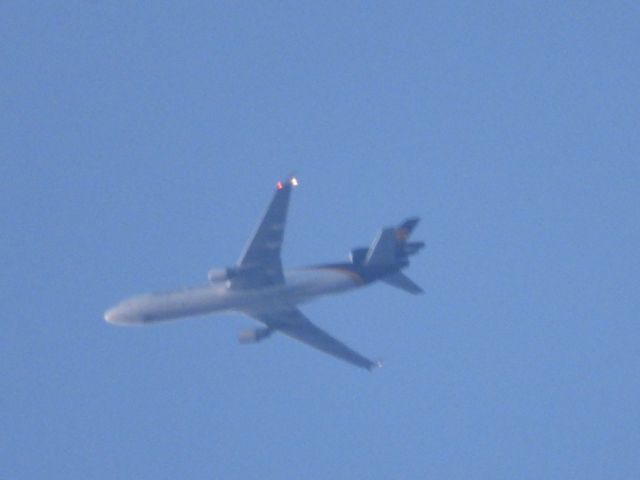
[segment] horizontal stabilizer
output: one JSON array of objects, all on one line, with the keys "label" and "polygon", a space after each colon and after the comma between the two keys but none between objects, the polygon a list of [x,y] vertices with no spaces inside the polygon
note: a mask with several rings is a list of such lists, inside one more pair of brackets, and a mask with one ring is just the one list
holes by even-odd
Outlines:
[{"label": "horizontal stabilizer", "polygon": [[401,289],[413,294],[420,294],[424,292],[421,287],[414,283],[411,279],[401,272],[397,272],[393,274],[385,277],[381,279],[383,281],[394,287]]}]

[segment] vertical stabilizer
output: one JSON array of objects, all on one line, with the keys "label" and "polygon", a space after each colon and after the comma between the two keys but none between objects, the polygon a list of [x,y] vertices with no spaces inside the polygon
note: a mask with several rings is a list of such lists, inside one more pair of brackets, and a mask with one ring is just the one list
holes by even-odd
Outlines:
[{"label": "vertical stabilizer", "polygon": [[364,264],[370,266],[386,266],[395,265],[397,262],[397,252],[395,232],[395,228],[383,228],[380,232],[369,249],[366,256]]},{"label": "vertical stabilizer", "polygon": [[408,257],[416,253],[424,247],[424,242],[409,242],[408,240],[416,226],[419,220],[416,216],[406,220],[397,227],[387,227],[382,229],[367,252],[364,264],[371,266],[397,266],[401,268],[408,265]]}]

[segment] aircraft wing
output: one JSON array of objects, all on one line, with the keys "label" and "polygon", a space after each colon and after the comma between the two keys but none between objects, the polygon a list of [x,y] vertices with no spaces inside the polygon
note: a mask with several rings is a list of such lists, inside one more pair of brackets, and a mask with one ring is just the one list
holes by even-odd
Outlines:
[{"label": "aircraft wing", "polygon": [[284,282],[281,259],[281,252],[289,202],[292,187],[298,184],[294,177],[289,177],[286,181],[278,182],[276,191],[257,229],[247,245],[237,264],[243,274],[231,280],[232,287],[253,288],[280,284]]},{"label": "aircraft wing", "polygon": [[269,328],[281,332],[310,346],[341,359],[360,367],[370,370],[381,365],[379,362],[375,362],[368,359],[351,349],[347,346],[319,328],[306,318],[302,312],[296,308],[293,308],[278,312],[260,313],[251,312],[249,315],[265,324]]}]

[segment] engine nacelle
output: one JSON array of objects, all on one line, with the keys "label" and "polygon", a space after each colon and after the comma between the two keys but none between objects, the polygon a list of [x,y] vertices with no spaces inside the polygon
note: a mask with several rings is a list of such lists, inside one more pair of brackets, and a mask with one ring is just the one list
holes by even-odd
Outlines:
[{"label": "engine nacelle", "polygon": [[225,270],[217,269],[213,269],[208,272],[208,278],[209,282],[214,283],[223,282],[227,280],[227,271]]},{"label": "engine nacelle", "polygon": [[369,249],[365,247],[360,247],[358,248],[352,249],[350,253],[349,258],[352,264],[359,265],[363,264]]},{"label": "engine nacelle", "polygon": [[238,276],[243,272],[246,270],[238,267],[229,267],[225,269],[226,280],[230,280]]},{"label": "engine nacelle", "polygon": [[268,337],[274,332],[271,328],[261,328],[241,331],[238,335],[238,341],[243,344],[256,343]]},{"label": "engine nacelle", "polygon": [[235,267],[229,267],[225,269],[213,269],[208,272],[208,276],[209,282],[214,283],[222,282],[227,281],[239,276],[244,273],[248,272],[249,270],[245,268]]}]

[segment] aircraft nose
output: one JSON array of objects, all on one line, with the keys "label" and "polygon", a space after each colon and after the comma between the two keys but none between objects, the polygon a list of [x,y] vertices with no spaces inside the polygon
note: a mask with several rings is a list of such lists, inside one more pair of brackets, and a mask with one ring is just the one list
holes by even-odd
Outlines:
[{"label": "aircraft nose", "polygon": [[107,323],[115,325],[138,325],[144,323],[144,317],[135,307],[130,305],[125,302],[107,310],[104,315],[104,319]]},{"label": "aircraft nose", "polygon": [[120,324],[123,322],[119,321],[118,322],[120,316],[116,308],[112,308],[108,310],[104,313],[104,318],[107,323],[114,324]]},{"label": "aircraft nose", "polygon": [[115,325],[129,325],[139,323],[136,317],[132,315],[124,309],[120,307],[115,307],[106,311],[104,315],[105,322]]}]

